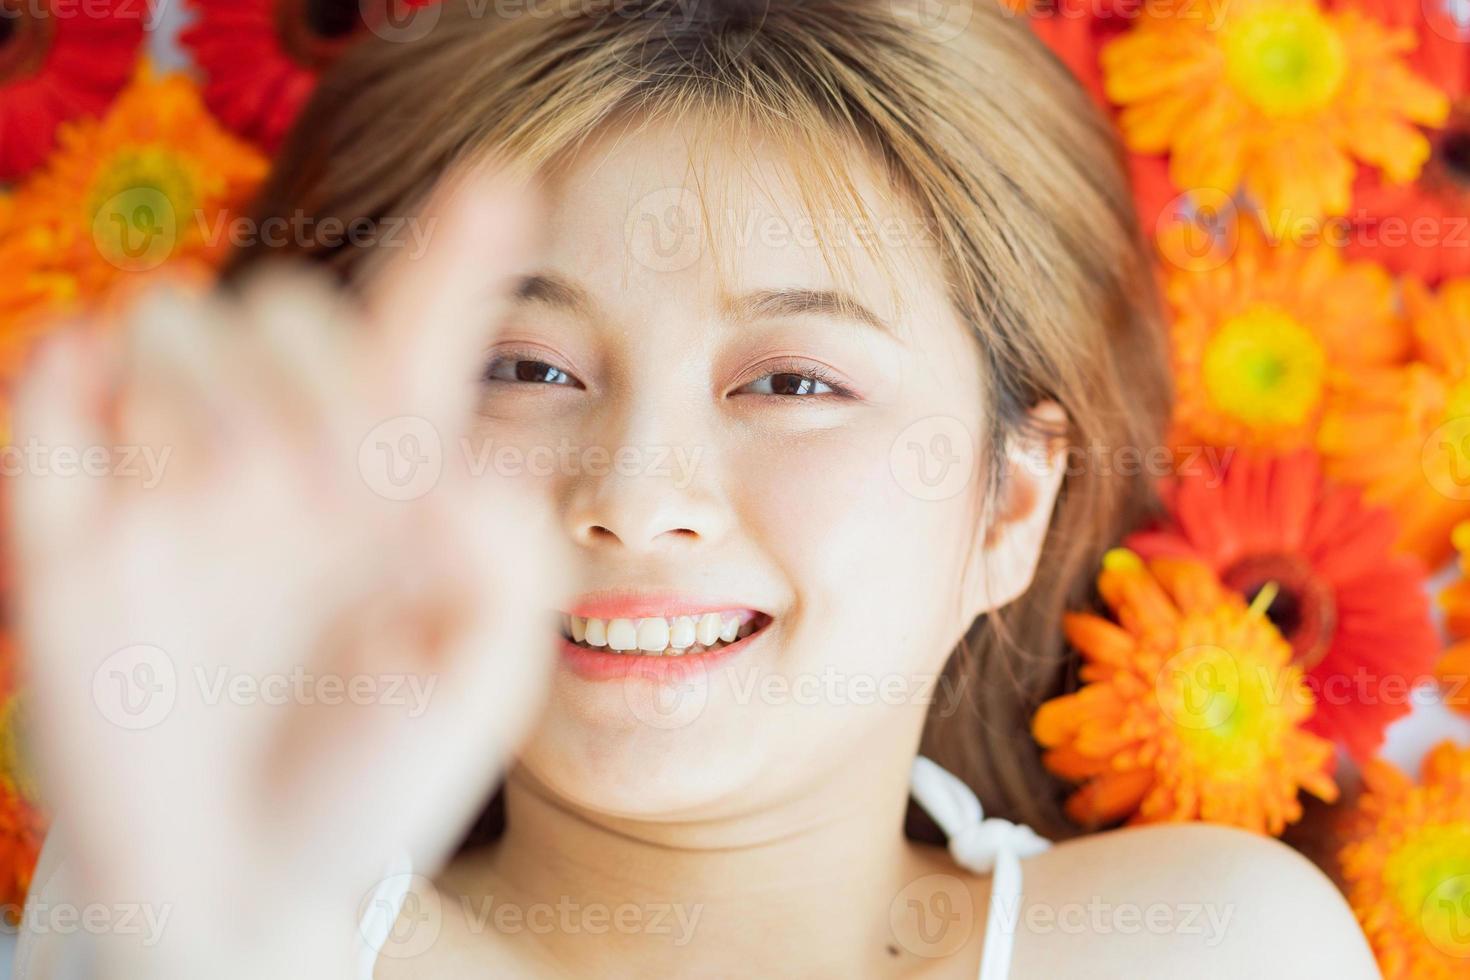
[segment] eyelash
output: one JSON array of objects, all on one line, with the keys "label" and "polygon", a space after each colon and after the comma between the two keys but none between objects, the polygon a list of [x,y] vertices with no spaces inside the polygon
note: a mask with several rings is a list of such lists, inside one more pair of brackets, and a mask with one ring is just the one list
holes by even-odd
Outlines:
[{"label": "eyelash", "polygon": [[[491,356],[486,363],[480,378],[482,384],[528,384],[579,389],[585,388],[581,381],[565,369],[548,360],[543,352],[533,351],[502,351]],[[498,378],[491,376],[496,368],[506,364],[514,368],[523,364],[546,368],[565,376],[570,383],[538,381],[528,381],[517,378]]]},{"label": "eyelash", "polygon": [[[482,384],[527,384],[584,389],[585,385],[568,371],[538,356],[539,352],[503,352],[490,357],[481,376]],[[816,364],[795,362],[785,362],[766,366],[759,376],[737,387],[730,395],[740,394],[743,389],[765,379],[780,376],[791,376],[820,383],[830,390],[802,395],[784,395],[775,393],[749,392],[767,398],[796,399],[850,399],[857,396],[836,374]],[[523,364],[545,368],[565,376],[569,382],[554,382],[499,378],[491,376],[496,368],[505,365],[515,367]]]},{"label": "eyelash", "polygon": [[758,393],[760,397],[790,399],[850,399],[856,397],[855,393],[834,373],[819,365],[806,362],[784,362],[773,365],[763,365],[761,375],[739,386],[732,394],[736,394],[758,381],[773,377],[787,375],[816,381],[828,387],[830,391],[803,395],[783,395],[772,393]]}]

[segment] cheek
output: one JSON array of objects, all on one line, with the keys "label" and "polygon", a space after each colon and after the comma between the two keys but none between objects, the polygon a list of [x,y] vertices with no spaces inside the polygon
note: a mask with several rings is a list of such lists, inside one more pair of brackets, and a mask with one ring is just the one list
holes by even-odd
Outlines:
[{"label": "cheek", "polygon": [[905,672],[937,670],[958,627],[959,589],[973,518],[969,505],[974,495],[964,490],[944,500],[926,500],[908,491],[895,473],[889,457],[901,427],[875,426],[836,429],[785,440],[764,439],[738,453],[731,500],[743,531],[789,583],[797,603],[785,655],[805,669],[821,661],[844,669]]}]

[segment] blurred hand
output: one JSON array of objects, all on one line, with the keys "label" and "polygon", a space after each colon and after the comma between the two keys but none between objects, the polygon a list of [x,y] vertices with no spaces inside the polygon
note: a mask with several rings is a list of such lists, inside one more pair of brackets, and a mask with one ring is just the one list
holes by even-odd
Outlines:
[{"label": "blurred hand", "polygon": [[97,945],[102,971],[129,976],[350,976],[358,908],[392,857],[406,847],[418,870],[433,872],[475,813],[543,700],[557,634],[554,615],[564,566],[529,488],[467,472],[460,441],[473,425],[478,370],[526,243],[531,216],[513,192],[474,179],[428,209],[429,252],[389,260],[365,315],[301,270],[258,276],[234,299],[157,292],[124,313],[120,329],[68,331],[47,346],[15,396],[15,444],[55,449],[140,449],[162,464],[162,476],[115,465],[107,475],[59,475],[60,467],[37,466],[16,480],[11,497],[20,629],[40,777],[65,829],[64,847],[77,900],[167,908],[165,939],[154,949],[111,935]]}]

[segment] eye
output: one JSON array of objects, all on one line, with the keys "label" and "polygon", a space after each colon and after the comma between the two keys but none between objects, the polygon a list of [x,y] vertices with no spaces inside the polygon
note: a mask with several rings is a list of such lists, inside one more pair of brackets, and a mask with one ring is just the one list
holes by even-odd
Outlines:
[{"label": "eye", "polygon": [[811,364],[781,366],[734,390],[731,395],[759,395],[783,397],[810,398],[852,397],[852,392],[835,376]]},{"label": "eye", "polygon": [[482,375],[482,381],[539,384],[581,388],[585,387],[576,378],[564,370],[550,363],[530,358],[510,356],[501,356],[491,359]]},{"label": "eye", "polygon": [[739,393],[746,393],[787,396],[802,396],[833,393],[833,388],[818,378],[795,373],[773,373],[765,376],[739,389]]}]

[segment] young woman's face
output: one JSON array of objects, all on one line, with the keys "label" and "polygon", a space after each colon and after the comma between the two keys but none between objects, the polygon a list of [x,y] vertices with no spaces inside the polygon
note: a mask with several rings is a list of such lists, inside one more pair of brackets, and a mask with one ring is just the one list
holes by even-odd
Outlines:
[{"label": "young woman's face", "polygon": [[[580,807],[627,816],[709,817],[805,786],[834,767],[873,760],[876,751],[912,751],[930,699],[952,711],[963,693],[935,683],[950,650],[989,595],[1015,584],[985,580],[983,467],[975,458],[984,405],[979,349],[946,300],[935,247],[871,174],[860,184],[875,219],[867,230],[801,209],[785,164],[758,145],[692,160],[685,140],[666,127],[591,144],[553,182],[544,256],[489,357],[483,396],[486,461],[549,494],[577,556],[578,588],[549,707],[520,759],[539,782]],[[861,244],[868,235],[899,271],[900,310],[891,279]],[[753,634],[700,653],[732,621]],[[817,236],[852,269],[829,268]],[[715,249],[703,238],[700,225],[717,228]]]}]

